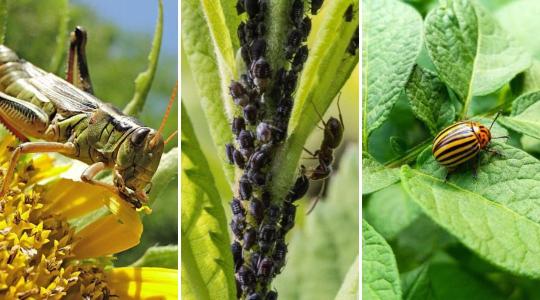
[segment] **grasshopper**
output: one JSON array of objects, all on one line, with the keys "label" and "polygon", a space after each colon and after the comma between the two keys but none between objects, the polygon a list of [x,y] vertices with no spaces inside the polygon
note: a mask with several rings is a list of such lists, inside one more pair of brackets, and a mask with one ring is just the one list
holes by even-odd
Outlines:
[{"label": "grasshopper", "polygon": [[[0,122],[15,136],[22,142],[13,150],[0,192],[0,196],[6,193],[13,178],[17,162],[21,154],[55,152],[83,162],[89,165],[81,175],[81,181],[104,187],[114,192],[137,208],[142,207],[147,201],[147,194],[151,186],[151,180],[158,167],[165,143],[161,132],[176,92],[173,92],[166,115],[159,130],[149,128],[133,117],[127,116],[110,104],[104,103],[94,96],[86,59],[85,48],[87,37],[84,28],[78,27],[71,33],[67,68],[65,80],[43,70],[20,58],[6,46],[0,45]],[[99,172],[106,169],[111,169],[113,173],[113,184],[98,181],[95,177]],[[37,139],[42,141],[30,141],[29,138]]]}]

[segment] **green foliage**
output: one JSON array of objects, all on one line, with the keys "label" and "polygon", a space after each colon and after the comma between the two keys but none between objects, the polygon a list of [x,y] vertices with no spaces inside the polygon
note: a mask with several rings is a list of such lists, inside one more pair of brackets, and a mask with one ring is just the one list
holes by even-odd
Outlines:
[{"label": "green foliage", "polygon": [[400,299],[402,294],[400,285],[398,272],[395,259],[391,249],[383,237],[378,234],[369,223],[363,220],[362,225],[362,266],[363,270],[362,277],[362,299],[378,299],[383,300]]},{"label": "green foliage", "polygon": [[234,299],[236,294],[236,287],[234,277],[232,257],[229,247],[229,240],[227,223],[223,207],[211,173],[205,157],[201,150],[190,121],[185,109],[182,109],[182,122],[181,126],[182,138],[182,201],[181,224],[182,244],[181,242],[182,296],[186,299]]},{"label": "green foliage", "polygon": [[[380,266],[396,263],[404,299],[537,299],[538,295],[529,288],[539,283],[540,215],[537,204],[540,199],[539,162],[540,142],[540,83],[539,45],[534,33],[540,29],[540,23],[535,17],[540,8],[538,0],[497,1],[446,0],[442,1],[409,1],[425,17],[422,30],[410,39],[423,41],[423,49],[415,58],[415,65],[405,78],[406,83],[398,86],[391,79],[397,75],[388,69],[365,68],[364,83],[368,84],[364,100],[364,124],[369,123],[367,116],[381,112],[368,104],[381,96],[370,88],[369,83],[380,82],[380,90],[388,89],[384,96],[398,95],[394,106],[389,108],[383,123],[364,142],[363,166],[364,186],[363,199],[364,217],[371,231],[376,230],[394,252],[382,251],[372,259],[382,261]],[[448,170],[436,162],[432,154],[431,143],[441,129],[458,120],[473,120],[489,127],[498,111],[503,112],[491,130],[492,137],[511,136],[508,140],[492,140],[488,150],[480,152],[476,179],[470,171],[476,161],[470,161],[453,170],[446,181]],[[402,47],[401,36],[410,36],[410,28],[401,25],[396,36],[365,39],[364,49],[376,57],[376,44],[386,45],[380,55],[389,49]],[[366,5],[366,30],[369,35],[369,15],[376,16],[382,13]],[[410,142],[400,143],[399,151],[393,151],[396,137]],[[396,178],[396,167],[401,167],[400,178]],[[404,5],[398,1],[387,1],[396,6]],[[404,13],[403,9],[384,14]]]},{"label": "green foliage", "polygon": [[360,268],[358,256],[351,266],[335,299],[337,300],[358,299],[359,297],[359,285],[358,287],[359,279],[359,266]]},{"label": "green foliage", "polygon": [[[287,264],[282,274],[276,278],[276,287],[280,296],[286,299],[331,299],[335,297],[353,262],[358,252],[358,228],[359,224],[358,207],[358,189],[345,187],[354,187],[358,181],[358,153],[357,149],[351,147],[346,150],[341,162],[342,167],[332,179],[328,195],[305,220],[304,228],[293,232],[289,245],[289,253],[287,257]],[[358,264],[354,265],[358,268]]]},{"label": "green foliage", "polygon": [[148,248],[144,255],[131,265],[133,267],[158,267],[165,268],[178,269],[178,245],[172,245],[170,246],[162,246],[152,247]]}]

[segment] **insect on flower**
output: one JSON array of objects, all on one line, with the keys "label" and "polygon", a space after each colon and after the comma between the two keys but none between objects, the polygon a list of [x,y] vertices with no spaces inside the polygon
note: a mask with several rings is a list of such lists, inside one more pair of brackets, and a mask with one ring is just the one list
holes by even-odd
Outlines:
[{"label": "insect on flower", "polygon": [[[147,194],[151,186],[151,180],[160,162],[165,142],[161,133],[175,97],[177,88],[175,87],[161,126],[157,131],[144,125],[138,120],[123,113],[109,104],[102,102],[93,96],[93,91],[85,55],[86,31],[78,26],[71,34],[66,81],[19,58],[10,48],[0,44],[0,122],[23,143],[13,151],[8,169],[4,178],[0,195],[6,193],[12,180],[20,154],[31,153],[55,152],[90,164],[80,177],[83,181],[110,189],[137,208],[142,207],[147,201]],[[106,169],[113,170],[113,185],[93,179],[99,172]],[[30,142],[29,138],[44,140],[43,142]]]},{"label": "insect on flower", "polygon": [[494,123],[500,114],[499,112],[488,128],[478,122],[472,121],[462,121],[451,125],[441,131],[435,138],[432,148],[432,152],[438,163],[448,168],[448,172],[447,177],[455,167],[469,161],[473,161],[473,177],[476,178],[477,170],[477,161],[473,160],[482,150],[493,153],[499,154],[496,150],[489,149],[490,141],[497,138],[507,138],[507,136],[495,137],[491,137],[491,130]]}]

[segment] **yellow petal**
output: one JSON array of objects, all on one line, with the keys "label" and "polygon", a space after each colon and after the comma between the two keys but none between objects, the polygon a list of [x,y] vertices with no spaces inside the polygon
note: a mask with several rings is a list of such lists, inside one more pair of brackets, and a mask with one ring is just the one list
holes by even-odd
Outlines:
[{"label": "yellow petal", "polygon": [[115,268],[109,271],[108,276],[108,285],[115,295],[119,296],[120,299],[178,299],[178,270],[161,268],[135,268],[128,267],[124,268]]},{"label": "yellow petal", "polygon": [[123,214],[129,218],[124,218],[114,215],[107,215],[88,225],[75,235],[78,240],[75,244],[73,252],[76,257],[81,259],[86,258],[105,256],[123,251],[133,247],[139,243],[143,227],[141,222],[136,212],[132,209],[133,216],[126,212]]}]

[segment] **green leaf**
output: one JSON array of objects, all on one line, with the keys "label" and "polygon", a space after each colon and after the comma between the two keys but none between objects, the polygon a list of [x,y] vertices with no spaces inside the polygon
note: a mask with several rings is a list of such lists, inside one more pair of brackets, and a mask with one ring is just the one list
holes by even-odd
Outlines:
[{"label": "green leaf", "polygon": [[372,193],[376,191],[384,188],[398,181],[399,181],[399,169],[395,168],[389,168],[384,166],[376,161],[372,156],[367,153],[363,152],[362,157],[363,162],[362,165],[362,191],[363,195]]},{"label": "green leaf", "polygon": [[237,4],[232,1],[228,0],[220,0],[220,4],[228,31],[230,36],[233,49],[233,52],[240,47],[240,43],[236,33],[238,26],[242,20],[240,15],[238,15],[235,4]]},{"label": "green leaf", "polygon": [[524,112],[524,111],[532,105],[540,100],[540,91],[534,91],[536,92],[532,92],[525,94],[522,95],[513,101],[512,106],[512,110],[511,115],[513,116],[517,116]]},{"label": "green leaf", "polygon": [[59,74],[60,70],[66,49],[69,18],[69,0],[62,0],[58,8],[60,11],[58,30],[56,38],[56,46],[50,63],[49,70],[54,73]]},{"label": "green leaf", "polygon": [[7,26],[8,13],[7,4],[7,0],[0,0],[0,44],[4,45],[5,41],[5,37]]},{"label": "green leaf", "polygon": [[182,192],[181,229],[182,240],[181,247],[181,259],[182,277],[187,277],[182,286],[182,297],[186,299],[236,299],[236,286],[234,276],[232,256],[229,246],[230,243],[226,218],[219,194],[215,186],[214,179],[205,156],[201,151],[200,145],[196,138],[194,130],[185,109],[182,104],[181,128],[182,136],[182,169],[181,188]]},{"label": "green leaf", "polygon": [[152,203],[157,200],[168,185],[173,180],[178,178],[178,149],[179,148],[175,147],[163,155],[157,170],[152,179],[152,187],[151,191],[149,195],[149,202]]},{"label": "green leaf", "polygon": [[540,181],[539,172],[540,162],[526,153],[507,145],[495,143],[493,147],[502,153],[504,157],[489,157],[483,154],[478,171],[478,180],[473,180],[469,172],[461,171],[451,175],[449,183],[443,180],[446,170],[431,157],[420,166],[422,170],[415,170],[407,166],[402,166],[401,179],[406,191],[428,216],[456,237],[466,246],[483,258],[504,269],[513,273],[537,278],[540,277],[540,211],[537,204],[540,196],[534,191],[538,190]]},{"label": "green leaf", "polygon": [[456,92],[464,103],[461,118],[466,115],[473,95],[486,95],[500,88],[517,74],[529,67],[531,63],[531,58],[523,49],[519,47],[518,43],[504,32],[498,23],[482,8],[469,1],[455,0],[447,3],[429,13],[425,21],[425,36],[427,49],[441,79]]},{"label": "green leaf", "polygon": [[200,97],[199,101],[209,124],[210,133],[216,147],[218,155],[223,163],[222,166],[228,182],[232,189],[234,184],[235,172],[234,166],[224,163],[228,160],[225,151],[225,145],[233,140],[233,136],[229,124],[233,114],[234,104],[231,100],[224,101],[222,89],[221,71],[218,66],[219,62],[212,43],[211,33],[206,20],[201,12],[203,9],[199,1],[191,0],[181,1],[182,25],[182,46],[186,54],[194,80],[197,86],[197,90]]},{"label": "green leaf", "polygon": [[537,36],[537,32],[540,25],[540,20],[537,18],[540,13],[540,2],[533,0],[518,0],[511,2],[497,10],[495,15],[501,24],[501,26],[532,53],[536,58],[540,57],[540,42]]},{"label": "green leaf", "polygon": [[299,160],[303,152],[303,147],[310,134],[319,122],[320,118],[313,106],[323,115],[336,95],[350,75],[358,61],[358,57],[350,55],[346,50],[358,24],[357,14],[350,22],[346,22],[343,15],[349,5],[353,5],[353,10],[358,10],[358,0],[337,0],[328,3],[324,10],[320,27],[317,33],[317,38],[311,49],[299,82],[295,96],[294,105],[289,125],[289,137],[283,146],[276,154],[272,168],[273,192],[276,198],[281,198],[286,193],[293,183]]},{"label": "green leaf", "polygon": [[351,266],[344,280],[342,285],[336,296],[335,300],[342,300],[359,299],[359,288],[358,284],[359,280],[359,266],[360,268],[358,256]]},{"label": "green leaf", "polygon": [[[331,179],[327,198],[320,201],[314,211],[306,217],[303,229],[298,223],[291,233],[292,237],[289,244],[289,253],[287,257],[287,264],[282,274],[275,279],[275,286],[279,292],[280,298],[287,299],[326,300],[335,297],[351,265],[358,254],[359,219],[358,210],[359,203],[358,186],[358,149],[353,147],[347,147],[340,164],[340,168]],[[297,216],[303,212],[298,211]]]},{"label": "green leaf", "polygon": [[406,93],[413,112],[416,116],[426,124],[432,135],[436,135],[439,131],[439,129],[453,122],[455,117],[455,112],[447,93],[446,86],[438,78],[436,74],[417,65],[414,69],[406,86]]},{"label": "green leaf", "polygon": [[391,0],[371,1],[363,1],[363,13],[364,18],[363,31],[363,66],[364,70],[363,81],[365,88],[363,103],[363,134],[365,141],[371,132],[380,126],[387,118],[404,87],[420,52],[422,44],[422,19],[418,12],[411,7],[399,1]]},{"label": "green leaf", "polygon": [[532,63],[531,67],[526,70],[515,78],[517,79],[512,81],[512,92],[517,95],[523,94],[540,90],[540,61],[535,59]]},{"label": "green leaf", "polygon": [[154,79],[158,63],[161,46],[163,31],[163,5],[162,0],[158,0],[158,17],[151,48],[148,58],[148,66],[146,70],[138,74],[134,82],[135,84],[135,91],[133,97],[123,110],[124,114],[132,116],[138,116],[143,108]]},{"label": "green leaf", "polygon": [[362,275],[362,299],[370,300],[375,299],[387,300],[388,299],[401,299],[401,289],[397,266],[392,250],[385,240],[372,228],[370,224],[363,220],[362,223],[362,266],[363,270]]},{"label": "green leaf", "polygon": [[178,269],[178,245],[170,245],[168,246],[156,246],[148,248],[144,255],[132,264],[131,267],[156,267],[165,268]]},{"label": "green leaf", "polygon": [[387,240],[391,240],[397,236],[401,231],[412,223],[421,213],[420,209],[408,196],[402,189],[400,184],[394,184],[376,192],[370,196],[368,204],[364,208],[364,213],[363,217]]},{"label": "green leaf", "polygon": [[522,110],[522,107],[527,107],[522,111],[519,114],[507,117],[503,116],[499,117],[498,122],[511,129],[535,138],[540,139],[540,102],[535,102],[531,105],[530,103],[540,98],[540,92],[532,92],[534,93],[527,94],[517,99],[518,103],[514,102],[516,111]]}]

